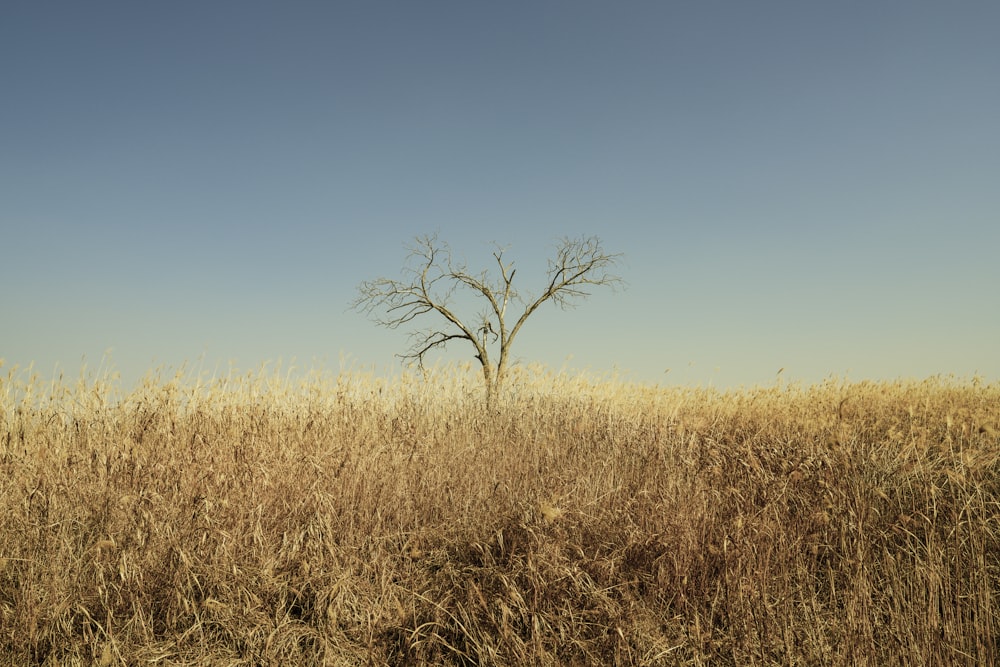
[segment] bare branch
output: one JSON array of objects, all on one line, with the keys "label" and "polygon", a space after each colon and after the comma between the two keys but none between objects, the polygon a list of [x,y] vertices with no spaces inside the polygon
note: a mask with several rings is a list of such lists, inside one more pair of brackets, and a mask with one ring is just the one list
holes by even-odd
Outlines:
[{"label": "bare branch", "polygon": [[616,288],[625,284],[619,276],[607,272],[610,268],[617,265],[623,255],[619,253],[611,254],[604,251],[599,238],[592,236],[575,239],[568,237],[563,239],[557,249],[557,254],[555,260],[549,260],[549,283],[544,292],[526,308],[511,331],[510,340],[518,333],[522,325],[541,304],[550,300],[561,308],[574,307],[572,300],[590,295],[590,290],[579,287],[584,285]]},{"label": "bare branch", "polygon": [[444,348],[450,340],[454,340],[469,339],[465,334],[446,334],[440,331],[430,330],[428,331],[414,332],[410,337],[412,341],[411,345],[407,353],[396,355],[402,359],[408,359],[416,361],[419,367],[424,368],[424,356],[436,348]]}]

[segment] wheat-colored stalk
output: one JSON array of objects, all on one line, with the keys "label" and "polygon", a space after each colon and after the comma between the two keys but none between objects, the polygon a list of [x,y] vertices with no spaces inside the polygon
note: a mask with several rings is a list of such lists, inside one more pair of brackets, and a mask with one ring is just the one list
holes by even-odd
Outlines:
[{"label": "wheat-colored stalk", "polygon": [[555,374],[533,365],[514,370],[505,394],[486,410],[474,369],[463,365],[385,379],[365,373],[308,373],[300,380],[277,368],[213,379],[153,373],[132,392],[123,392],[112,376],[43,383],[30,371],[8,370],[0,386],[0,664],[678,664],[989,664],[997,662],[1000,466],[1000,386],[943,377],[920,382],[789,384],[733,392],[636,384],[613,377]]}]

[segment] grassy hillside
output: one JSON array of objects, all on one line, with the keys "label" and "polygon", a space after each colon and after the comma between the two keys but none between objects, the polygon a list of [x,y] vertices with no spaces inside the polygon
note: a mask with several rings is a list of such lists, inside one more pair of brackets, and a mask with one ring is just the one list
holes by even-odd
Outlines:
[{"label": "grassy hillside", "polygon": [[909,383],[776,387],[738,392],[650,387],[521,371],[505,399],[490,413],[481,408],[474,376],[460,370],[383,382],[359,373],[316,377],[299,384],[266,373],[210,383],[153,377],[128,396],[102,379],[49,385],[13,372],[0,382],[0,664],[380,665],[384,664],[635,665],[984,665],[1000,660],[1000,386],[941,379]]}]

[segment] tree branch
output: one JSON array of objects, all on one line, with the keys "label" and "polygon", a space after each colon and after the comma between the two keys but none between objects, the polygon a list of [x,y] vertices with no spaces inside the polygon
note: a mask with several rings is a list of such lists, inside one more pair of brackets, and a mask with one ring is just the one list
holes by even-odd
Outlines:
[{"label": "tree branch", "polygon": [[616,265],[622,257],[621,253],[612,254],[604,252],[597,237],[592,236],[575,239],[566,236],[557,248],[556,260],[549,260],[549,283],[544,292],[533,302],[527,306],[511,331],[509,342],[513,339],[533,312],[546,301],[551,300],[561,308],[573,307],[572,299],[589,296],[590,292],[576,287],[580,285],[607,286],[613,289],[625,283],[619,276],[608,273],[608,269]]},{"label": "tree branch", "polygon": [[[476,347],[479,356],[486,358],[485,350],[471,330],[448,308],[447,304],[456,286],[454,278],[462,273],[454,269],[449,246],[437,240],[436,236],[424,236],[416,238],[416,245],[410,248],[409,261],[418,263],[416,268],[405,267],[403,271],[411,276],[411,282],[383,278],[362,282],[358,287],[359,297],[352,303],[353,308],[368,315],[379,325],[395,329],[431,312],[436,312],[459,331],[454,333],[434,329],[410,335],[413,340],[407,352],[399,357],[416,360],[422,366],[425,354],[436,348],[444,348],[450,340],[467,339]],[[435,288],[440,281],[448,283],[442,295],[435,294]],[[385,312],[385,316],[375,315],[377,311]]]}]

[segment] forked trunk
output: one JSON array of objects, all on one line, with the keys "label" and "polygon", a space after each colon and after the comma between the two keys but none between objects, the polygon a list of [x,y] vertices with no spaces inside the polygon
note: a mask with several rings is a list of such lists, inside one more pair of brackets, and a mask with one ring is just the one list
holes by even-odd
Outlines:
[{"label": "forked trunk", "polygon": [[485,404],[487,408],[494,408],[501,392],[503,380],[505,374],[503,369],[495,369],[491,366],[483,365],[483,374],[485,394]]}]

